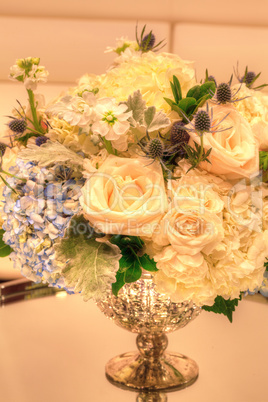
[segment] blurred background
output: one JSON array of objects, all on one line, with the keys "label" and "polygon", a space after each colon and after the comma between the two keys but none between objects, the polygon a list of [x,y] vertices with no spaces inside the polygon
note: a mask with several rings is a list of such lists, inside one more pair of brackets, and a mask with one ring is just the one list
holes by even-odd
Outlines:
[{"label": "blurred background", "polygon": [[[181,0],[118,0],[114,1],[104,0],[64,0],[28,1],[11,0],[0,4],[0,135],[4,137],[5,125],[17,99],[23,104],[26,100],[26,92],[23,85],[8,80],[9,69],[16,59],[30,56],[42,58],[40,63],[50,72],[48,84],[39,86],[38,90],[45,95],[47,101],[56,96],[65,89],[73,85],[80,76],[86,73],[102,74],[108,68],[114,57],[114,53],[104,53],[107,46],[114,46],[117,38],[124,36],[134,41],[136,24],[140,33],[144,24],[147,24],[147,33],[152,29],[158,41],[164,39],[166,43],[164,51],[178,54],[183,59],[195,61],[196,75],[198,82],[204,77],[206,68],[220,82],[228,81],[239,60],[239,71],[242,76],[246,67],[256,73],[263,72],[258,81],[259,85],[268,82],[268,59],[267,54],[268,32],[268,0],[244,1],[225,0],[223,3],[212,0],[193,0],[188,2]],[[11,262],[7,258],[0,261],[0,280],[17,277],[18,273],[13,270]]]}]

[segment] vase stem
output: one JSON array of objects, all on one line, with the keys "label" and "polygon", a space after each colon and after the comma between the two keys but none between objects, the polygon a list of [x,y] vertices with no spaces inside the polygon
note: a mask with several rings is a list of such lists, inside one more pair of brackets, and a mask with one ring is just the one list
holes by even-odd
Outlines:
[{"label": "vase stem", "polygon": [[168,339],[166,335],[163,333],[157,334],[153,334],[143,333],[145,334],[140,334],[138,335],[136,340],[137,346],[141,355],[144,359],[148,359],[153,361],[155,360],[159,360],[162,356],[167,347],[168,343]]}]

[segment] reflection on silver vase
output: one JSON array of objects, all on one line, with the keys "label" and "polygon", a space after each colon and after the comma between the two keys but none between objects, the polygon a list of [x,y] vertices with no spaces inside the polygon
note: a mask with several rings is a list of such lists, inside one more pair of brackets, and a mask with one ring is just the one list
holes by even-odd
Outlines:
[{"label": "reflection on silver vase", "polygon": [[112,293],[108,293],[105,299],[98,303],[98,306],[104,314],[122,328],[138,334],[137,339],[137,345],[139,352],[130,352],[122,354],[110,360],[106,366],[106,376],[114,384],[123,388],[148,391],[167,390],[173,390],[183,388],[193,383],[198,378],[198,366],[192,359],[177,353],[165,352],[168,342],[166,334],[174,331],[185,326],[200,314],[201,308],[194,306],[192,302],[174,303],[166,296],[156,291],[152,275],[144,271],[140,281],[124,285],[116,298]]}]

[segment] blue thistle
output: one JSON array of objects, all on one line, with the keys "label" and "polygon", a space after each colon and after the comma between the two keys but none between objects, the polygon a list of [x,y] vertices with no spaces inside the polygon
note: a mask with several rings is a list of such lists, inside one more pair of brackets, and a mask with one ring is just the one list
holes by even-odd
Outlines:
[{"label": "blue thistle", "polygon": [[218,102],[219,103],[224,104],[232,101],[232,92],[229,84],[227,83],[220,83],[216,90],[216,98]]},{"label": "blue thistle", "polygon": [[40,147],[40,146],[48,141],[48,137],[44,136],[40,136],[38,137],[37,137],[35,141],[36,145]]},{"label": "blue thistle", "polygon": [[27,127],[27,123],[25,119],[15,119],[15,118],[9,122],[8,125],[9,129],[15,133],[21,134],[25,131]]},{"label": "blue thistle", "polygon": [[3,156],[5,154],[6,148],[7,147],[4,143],[0,143],[0,156]]}]

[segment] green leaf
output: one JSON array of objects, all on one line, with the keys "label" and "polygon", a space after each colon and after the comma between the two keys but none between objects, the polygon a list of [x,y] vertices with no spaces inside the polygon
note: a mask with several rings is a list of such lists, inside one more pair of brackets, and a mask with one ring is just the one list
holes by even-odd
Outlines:
[{"label": "green leaf", "polygon": [[96,300],[100,300],[110,287],[112,283],[116,281],[116,273],[119,267],[119,260],[121,257],[120,250],[117,246],[102,238],[96,239],[89,234],[88,230],[75,230],[83,224],[87,227],[88,223],[82,216],[75,216],[72,220],[70,226],[71,229],[66,231],[64,237],[55,244],[56,260],[61,270],[61,274],[64,278],[67,286],[74,287],[76,293],[80,291],[86,301],[93,297]]},{"label": "green leaf", "polygon": [[173,101],[170,99],[165,97],[163,98],[171,107],[175,104],[174,101]]},{"label": "green leaf", "polygon": [[143,247],[144,246],[144,242],[140,237],[134,236],[117,235],[113,235],[110,240],[111,243],[117,245],[121,250],[125,248],[126,246],[130,246],[137,251]]},{"label": "green leaf", "polygon": [[4,242],[3,237],[3,236],[5,232],[3,229],[0,229],[0,257],[6,257],[11,254],[12,250],[13,251],[11,247]]},{"label": "green leaf", "polygon": [[182,94],[181,87],[180,83],[178,79],[174,74],[173,77],[173,83],[178,96],[178,100],[181,100],[182,98]]},{"label": "green leaf", "polygon": [[240,298],[226,300],[222,297],[218,295],[215,299],[213,306],[202,306],[202,308],[206,311],[213,312],[219,314],[224,314],[228,318],[231,323],[232,321],[232,314],[235,310],[235,308],[238,304],[239,300],[241,300],[241,295]]},{"label": "green leaf", "polygon": [[146,254],[142,255],[144,256],[139,257],[140,262],[143,269],[148,270],[146,271],[154,272],[158,271],[157,267],[156,266],[156,262],[152,259]]},{"label": "green leaf", "polygon": [[199,98],[196,100],[198,100],[204,96],[205,95],[209,95],[210,98],[212,98],[216,90],[215,82],[213,81],[208,81],[201,85],[200,90]]},{"label": "green leaf", "polygon": [[28,141],[31,137],[38,137],[41,135],[37,133],[28,133],[22,136],[14,138],[23,145],[26,146]]},{"label": "green leaf", "polygon": [[264,151],[260,151],[259,153],[259,157],[260,169],[266,171],[268,168],[268,152]]},{"label": "green leaf", "polygon": [[196,99],[197,101],[200,97],[200,85],[196,85],[190,89],[187,94],[186,97],[192,97]]},{"label": "green leaf", "polygon": [[191,97],[188,97],[183,99],[178,103],[178,107],[184,111],[187,116],[188,114],[188,110],[191,106],[196,105],[196,99]]},{"label": "green leaf", "polygon": [[140,279],[142,273],[142,269],[141,268],[138,260],[134,260],[132,265],[125,273],[125,282],[127,283],[131,283],[136,281]]},{"label": "green leaf", "polygon": [[179,102],[179,97],[177,93],[176,89],[173,83],[171,81],[170,83],[174,99],[176,104]]},{"label": "green leaf", "polygon": [[123,273],[124,272],[125,272],[132,267],[133,263],[133,260],[137,259],[133,255],[129,249],[123,249],[124,253],[121,258],[119,262],[119,272]]},{"label": "green leaf", "polygon": [[118,271],[116,275],[116,282],[114,283],[112,283],[112,291],[115,296],[117,296],[120,289],[124,286],[125,282],[125,274]]}]

